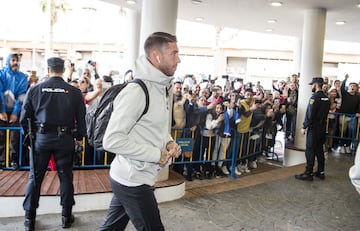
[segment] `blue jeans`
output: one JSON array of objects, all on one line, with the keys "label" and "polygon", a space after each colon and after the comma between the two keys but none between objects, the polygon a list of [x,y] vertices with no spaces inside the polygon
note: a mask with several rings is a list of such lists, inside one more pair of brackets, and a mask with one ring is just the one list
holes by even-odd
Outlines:
[{"label": "blue jeans", "polygon": [[39,204],[38,205],[40,194],[41,184],[48,167],[51,154],[53,154],[55,159],[57,171],[60,182],[60,187],[61,205],[66,208],[70,208],[75,204],[74,197],[73,177],[72,168],[73,164],[74,144],[73,137],[69,135],[59,138],[57,134],[43,134],[37,133],[36,138],[34,143],[35,149],[33,153],[34,157],[34,162],[30,159],[30,165],[33,166],[30,170],[23,206],[24,210],[29,211],[34,211],[38,208]]},{"label": "blue jeans", "polygon": [[147,185],[142,185],[134,187],[128,187],[117,182],[110,177],[111,188],[114,194],[111,201],[106,219],[103,225],[99,227],[98,231],[120,231],[125,229],[130,219],[137,231],[161,231],[165,229],[161,221],[158,207],[154,192],[154,187]]}]

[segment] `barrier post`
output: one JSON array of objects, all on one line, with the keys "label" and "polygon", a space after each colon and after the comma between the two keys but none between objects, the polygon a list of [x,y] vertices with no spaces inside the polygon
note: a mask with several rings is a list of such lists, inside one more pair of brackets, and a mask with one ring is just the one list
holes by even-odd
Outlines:
[{"label": "barrier post", "polygon": [[6,129],[6,146],[5,144],[6,152],[6,165],[5,163],[6,168],[9,168],[10,164],[9,161],[10,163],[10,156],[9,149],[10,137],[9,139],[10,135],[10,130],[8,129]]}]

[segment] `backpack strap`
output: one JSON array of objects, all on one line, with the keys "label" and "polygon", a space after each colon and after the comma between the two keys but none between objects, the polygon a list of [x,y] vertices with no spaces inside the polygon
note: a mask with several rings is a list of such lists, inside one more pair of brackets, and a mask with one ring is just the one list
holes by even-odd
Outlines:
[{"label": "backpack strap", "polygon": [[138,120],[136,121],[139,121],[142,117],[144,115],[147,113],[149,106],[149,93],[147,87],[143,81],[140,79],[136,78],[129,82],[130,83],[136,83],[140,85],[143,90],[145,94],[146,99],[146,103],[145,108],[142,114]]}]

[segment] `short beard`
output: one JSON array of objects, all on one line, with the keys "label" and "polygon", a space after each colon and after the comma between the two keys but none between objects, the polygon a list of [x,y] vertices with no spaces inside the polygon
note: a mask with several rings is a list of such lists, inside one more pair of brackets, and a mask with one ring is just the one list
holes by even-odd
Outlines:
[{"label": "short beard", "polygon": [[12,67],[11,65],[11,70],[15,72],[18,71],[18,65],[13,65]]}]

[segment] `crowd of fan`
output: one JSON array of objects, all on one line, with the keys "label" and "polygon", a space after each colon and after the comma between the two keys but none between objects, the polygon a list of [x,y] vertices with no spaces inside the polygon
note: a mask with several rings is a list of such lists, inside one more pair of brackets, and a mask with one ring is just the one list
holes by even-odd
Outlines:
[{"label": "crowd of fan", "polygon": [[[189,157],[194,163],[173,165],[174,170],[185,176],[188,180],[208,178],[230,174],[230,162],[220,160],[229,159],[233,152],[228,147],[235,145],[235,152],[242,155],[235,170],[235,174],[249,173],[251,168],[257,168],[256,156],[249,155],[246,143],[240,143],[240,139],[245,141],[258,139],[258,130],[264,133],[259,135],[265,137],[266,145],[263,145],[265,155],[274,144],[277,131],[285,131],[287,142],[293,142],[295,134],[299,83],[296,73],[284,80],[272,80],[272,89],[264,89],[259,81],[255,84],[239,78],[230,81],[229,76],[221,76],[225,83],[221,86],[217,84],[215,80],[203,80],[200,84],[193,75],[186,75],[181,81],[175,80],[173,86],[173,104],[172,129],[182,132],[179,136],[193,137],[193,149]],[[98,76],[96,62],[89,62],[87,67],[83,69],[81,74],[77,73],[70,60],[65,60],[64,80],[77,87],[82,91],[88,112],[97,107],[103,93],[114,84],[111,70],[108,75]],[[331,101],[331,111],[359,116],[360,108],[359,92],[358,83],[351,82],[345,91],[346,77],[342,84],[338,79],[331,83],[325,76],[323,89],[328,95]],[[84,165],[109,164],[114,156],[109,153],[104,163],[104,153],[98,151],[94,160],[94,149],[86,143]],[[340,147],[340,151],[344,153],[349,152],[350,141],[329,138],[326,143],[326,151]],[[335,115],[329,114],[329,135],[337,135],[340,126],[347,128],[351,126],[349,119],[345,120],[346,124],[336,119]],[[11,164],[14,169],[18,169],[19,157],[16,145],[11,145]],[[28,78],[28,88],[40,81],[45,81],[46,77],[40,80],[33,71]],[[5,137],[2,129],[2,152],[0,162],[0,169],[5,166]],[[27,165],[27,149],[23,149],[22,165]],[[211,163],[200,164],[195,162],[202,159],[217,160]],[[125,81],[133,78],[132,71],[127,71],[124,76]],[[79,151],[75,159],[78,165],[81,160],[80,155],[82,150],[78,147]],[[15,133],[19,131],[11,131]]]},{"label": "crowd of fan", "polygon": [[[272,80],[272,89],[264,89],[260,82],[253,84],[240,78],[230,81],[228,76],[221,76],[226,80],[223,86],[217,85],[215,80],[206,81],[198,84],[193,75],[187,75],[181,80],[175,80],[173,90],[173,120],[172,128],[176,133],[176,137],[193,137],[193,149],[191,155],[185,155],[185,161],[191,160],[190,164],[176,164],[177,159],[173,166],[174,170],[183,175],[188,180],[218,177],[230,174],[230,162],[221,160],[231,159],[233,145],[235,145],[235,154],[238,159],[234,174],[239,176],[243,173],[249,173],[251,169],[257,168],[257,155],[251,155],[248,146],[254,145],[256,139],[262,138],[262,154],[266,156],[275,143],[275,136],[278,131],[284,131],[287,142],[294,142],[298,101],[299,81],[297,73],[284,80]],[[350,153],[351,140],[341,139],[335,139],[330,136],[339,136],[340,131],[347,137],[352,125],[351,121],[360,116],[360,100],[358,84],[353,82],[346,86],[347,74],[342,84],[338,79],[331,83],[328,78],[324,77],[323,91],[329,96],[331,103],[328,131],[329,137],[326,142],[325,151],[340,149],[341,153]],[[347,124],[342,124],[337,113],[345,114]],[[200,160],[209,160],[204,163],[196,162]]]}]

